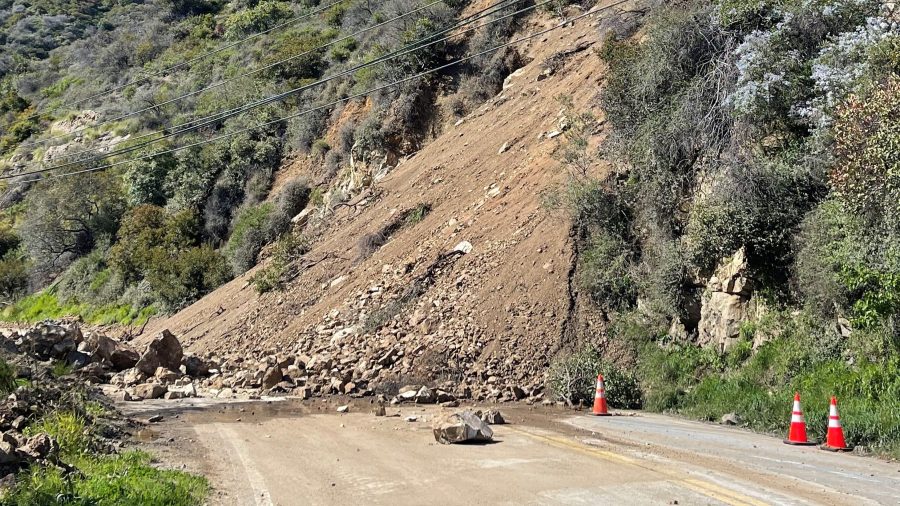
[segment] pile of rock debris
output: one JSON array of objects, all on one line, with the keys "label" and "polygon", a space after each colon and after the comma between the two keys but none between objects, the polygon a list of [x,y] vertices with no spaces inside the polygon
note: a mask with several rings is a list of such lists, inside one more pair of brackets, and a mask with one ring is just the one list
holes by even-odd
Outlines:
[{"label": "pile of rock debris", "polygon": [[[359,397],[379,394],[388,396],[393,403],[439,404],[450,407],[458,405],[458,399],[484,400],[485,395],[474,395],[468,384],[451,381],[440,382],[435,388],[418,384],[401,384],[391,372],[394,367],[402,364],[406,352],[399,346],[381,352],[376,356],[371,348],[337,356],[327,352],[312,354],[272,353],[256,360],[235,354],[221,357],[211,352],[201,355],[185,352],[179,340],[167,329],[159,333],[140,352],[130,344],[96,331],[83,333],[78,324],[47,321],[28,328],[3,332],[4,344],[8,352],[25,354],[39,361],[68,364],[76,375],[91,383],[103,385],[106,392],[116,398],[128,401],[163,398],[174,399],[194,397],[255,398],[266,395],[285,395],[307,399],[315,396],[340,395]],[[526,397],[525,391],[511,387],[504,395],[495,396],[494,400],[519,400]]]}]

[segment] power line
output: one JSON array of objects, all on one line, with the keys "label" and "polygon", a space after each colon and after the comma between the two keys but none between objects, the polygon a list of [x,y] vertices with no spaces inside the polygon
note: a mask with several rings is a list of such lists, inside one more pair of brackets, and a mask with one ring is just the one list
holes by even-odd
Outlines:
[{"label": "power line", "polygon": [[[298,16],[260,32],[255,33],[233,42],[224,45],[196,56],[180,63],[155,71],[147,73],[139,78],[132,79],[121,85],[108,89],[72,103],[59,105],[59,108],[72,108],[137,83],[144,82],[150,78],[162,75],[174,70],[184,67],[231,48],[272,32],[279,29],[309,18],[343,2],[343,0],[336,0],[336,1],[315,9],[305,14]],[[26,119],[32,119],[38,117],[42,113],[35,113]]]},{"label": "power line", "polygon": [[[511,1],[515,3],[521,0],[502,0],[492,5],[479,11],[448,27],[409,44],[369,62],[351,68],[308,85],[307,88],[324,84],[338,77],[348,75],[356,71],[409,53],[408,49],[420,49],[432,44],[419,45],[430,38],[442,35],[467,24],[495,13],[506,7],[506,3]],[[222,111],[203,117],[194,119],[172,126],[143,134],[127,140],[135,141],[159,134],[167,134],[168,130],[173,129],[172,133],[176,134],[194,129],[186,127],[198,121],[204,122],[213,119],[217,120],[227,118],[229,113],[240,108]],[[70,158],[93,151],[91,148],[70,153],[64,153],[61,158]],[[517,11],[512,16],[550,2],[546,1],[530,8]],[[177,98],[170,101],[144,109],[151,109],[178,100]],[[51,169],[63,167],[86,160],[81,159]],[[118,153],[106,153],[103,157],[113,156]],[[196,94],[206,90],[202,89],[191,93]],[[510,16],[504,16],[493,21],[501,20]],[[434,42],[440,42],[448,39],[448,37]],[[111,144],[114,146],[126,140]],[[178,98],[184,98],[192,94],[188,94]],[[171,135],[166,135],[160,139],[167,138]],[[205,89],[210,89],[219,85],[215,85]],[[302,56],[302,53],[291,58]],[[88,128],[94,128],[101,125],[96,125]],[[174,130],[184,128],[180,132]],[[143,142],[140,146],[147,145]],[[219,84],[225,84],[226,81]]]},{"label": "power line", "polygon": [[[532,5],[454,34],[431,41],[425,44],[419,43],[435,36],[431,35],[406,46],[410,49],[390,53],[367,63],[361,64],[318,81],[229,110],[220,112],[200,119],[205,122],[174,131],[166,133],[160,137],[124,148],[88,158],[73,161],[29,172],[14,175],[0,176],[0,180],[48,172],[87,163],[101,160],[136,151],[151,144],[214,124],[220,121],[268,104],[280,101],[286,98],[311,88],[328,82],[344,75],[348,75],[360,70],[416,51],[502,20],[537,8],[553,0],[546,1]],[[166,131],[162,130],[141,136],[145,137]]]},{"label": "power line", "polygon": [[[415,80],[430,74],[441,71],[464,62],[519,43],[541,36],[584,18],[625,3],[632,0],[619,0],[606,6],[593,9],[585,13],[564,21],[554,26],[520,38],[493,47],[402,79],[319,106],[298,113],[248,127],[204,140],[142,156],[105,165],[72,172],[47,176],[47,178],[60,178],[106,170],[114,167],[181,151],[214,142],[256,129],[283,122],[357,98]],[[38,182],[41,178],[19,181],[20,184]]]},{"label": "power line", "polygon": [[443,0],[436,0],[432,2],[379,23],[361,29],[348,35],[283,59],[227,79],[222,80],[197,90],[181,95],[177,97],[108,119],[96,124],[88,125],[66,133],[36,141],[30,145],[47,143],[59,139],[70,138],[83,131],[97,128],[162,107],[225,85],[240,79],[245,78],[276,67],[355,37],[367,32],[397,21],[443,2]]}]

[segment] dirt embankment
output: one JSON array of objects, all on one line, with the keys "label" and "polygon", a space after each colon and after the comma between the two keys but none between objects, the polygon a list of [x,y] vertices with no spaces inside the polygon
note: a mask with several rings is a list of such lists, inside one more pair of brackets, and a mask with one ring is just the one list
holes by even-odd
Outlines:
[{"label": "dirt embankment", "polygon": [[[573,305],[570,298],[574,253],[569,221],[563,212],[551,212],[542,203],[545,194],[566,180],[566,172],[554,155],[566,141],[561,131],[562,106],[554,97],[567,94],[578,111],[591,108],[603,75],[602,63],[594,51],[602,38],[599,19],[588,18],[524,43],[518,49],[529,63],[509,77],[503,91],[461,121],[447,125],[439,137],[410,158],[401,161],[385,178],[329,215],[327,229],[305,258],[313,265],[300,272],[283,290],[259,295],[248,282],[257,267],[170,318],[151,323],[139,339],[154,336],[161,328],[169,328],[192,351],[257,355],[281,353],[321,356],[337,369],[347,365],[343,380],[373,384],[416,379],[478,384],[474,397],[502,400],[542,395],[544,368],[561,346]],[[431,208],[422,220],[401,227],[369,255],[361,255],[359,241],[421,203]],[[541,14],[525,25],[521,33],[532,33],[559,22]],[[468,254],[446,254],[465,241],[472,246]],[[545,65],[553,58],[553,70]]]}]

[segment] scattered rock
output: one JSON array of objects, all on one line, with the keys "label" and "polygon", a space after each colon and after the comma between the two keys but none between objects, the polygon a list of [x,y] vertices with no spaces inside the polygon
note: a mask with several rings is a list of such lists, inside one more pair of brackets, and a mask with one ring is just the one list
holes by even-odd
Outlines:
[{"label": "scattered rock", "polygon": [[134,386],[132,392],[132,396],[142,399],[156,399],[162,397],[167,392],[167,388],[162,385],[154,383],[147,383]]},{"label": "scattered rock", "polygon": [[343,406],[339,406],[336,411],[339,413],[345,413],[349,412],[349,405],[341,405]]},{"label": "scattered rock", "polygon": [[54,460],[59,450],[58,442],[45,433],[41,433],[35,435],[28,439],[25,445],[17,449],[17,452],[31,459],[40,460]]},{"label": "scattered rock", "polygon": [[380,403],[374,408],[373,413],[376,417],[379,417],[386,416],[386,410],[384,405]]},{"label": "scattered rock", "polygon": [[486,423],[490,425],[498,425],[506,423],[500,411],[494,409],[490,409],[480,415],[480,419]]},{"label": "scattered rock", "polygon": [[493,440],[493,430],[473,412],[469,410],[445,416],[436,420],[433,429],[434,436],[436,441],[443,444],[449,444],[473,441],[487,442]]},{"label": "scattered rock", "polygon": [[721,423],[725,425],[729,425],[733,426],[740,425],[743,423],[742,417],[737,414],[733,412],[723,415],[721,418]]},{"label": "scattered rock", "polygon": [[158,414],[152,416],[148,418],[148,423],[157,423],[163,421],[163,416]]}]

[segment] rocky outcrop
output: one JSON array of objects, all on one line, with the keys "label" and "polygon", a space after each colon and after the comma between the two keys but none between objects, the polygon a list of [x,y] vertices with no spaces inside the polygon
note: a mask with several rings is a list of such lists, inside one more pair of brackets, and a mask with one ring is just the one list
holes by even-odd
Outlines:
[{"label": "rocky outcrop", "polygon": [[720,264],[708,281],[702,297],[700,320],[698,326],[698,343],[704,346],[712,346],[722,351],[726,351],[739,340],[741,325],[750,318],[754,312],[752,301],[752,283],[747,272],[747,261],[744,248],[741,248],[730,258]]}]

